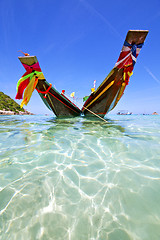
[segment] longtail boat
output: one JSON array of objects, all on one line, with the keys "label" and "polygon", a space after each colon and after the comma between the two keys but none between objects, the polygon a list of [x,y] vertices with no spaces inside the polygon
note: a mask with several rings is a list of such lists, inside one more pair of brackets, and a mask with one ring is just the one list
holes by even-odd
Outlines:
[{"label": "longtail boat", "polygon": [[89,97],[85,102],[82,108],[82,112],[83,112],[85,116],[96,116],[103,117],[116,106],[118,102],[122,96],[127,85],[128,85],[130,76],[132,75],[134,66],[136,62],[136,60],[143,45],[146,37],[148,33],[148,30],[129,30],[128,32],[118,60],[114,67],[109,74],[101,84]]},{"label": "longtail boat", "polygon": [[[36,89],[41,98],[47,107],[54,112],[54,114],[58,117],[73,117],[78,116],[81,114],[81,110],[63,94],[61,94],[49,83],[45,79],[36,56],[26,56],[22,57],[19,57],[19,59],[26,70],[25,74],[24,74],[18,82],[17,87],[17,92],[16,99],[23,99],[21,106],[23,106],[23,104],[27,105],[31,96],[32,92]],[[24,95],[22,97],[24,89],[25,90]]]}]

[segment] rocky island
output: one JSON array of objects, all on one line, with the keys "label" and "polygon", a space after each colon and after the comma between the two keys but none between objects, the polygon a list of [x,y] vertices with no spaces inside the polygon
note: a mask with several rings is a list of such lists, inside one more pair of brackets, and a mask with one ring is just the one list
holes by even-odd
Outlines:
[{"label": "rocky island", "polygon": [[0,92],[0,115],[34,115],[23,108],[22,109],[18,103],[17,103],[11,98],[7,95],[2,92]]}]

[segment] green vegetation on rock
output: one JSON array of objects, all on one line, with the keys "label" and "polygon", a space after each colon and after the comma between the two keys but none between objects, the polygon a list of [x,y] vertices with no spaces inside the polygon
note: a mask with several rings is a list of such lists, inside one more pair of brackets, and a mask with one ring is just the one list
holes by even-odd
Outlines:
[{"label": "green vegetation on rock", "polygon": [[26,111],[22,108],[21,108],[19,104],[17,103],[7,95],[2,92],[0,92],[0,110],[9,111],[16,112],[14,113],[19,113],[21,110],[21,112],[25,112]]}]

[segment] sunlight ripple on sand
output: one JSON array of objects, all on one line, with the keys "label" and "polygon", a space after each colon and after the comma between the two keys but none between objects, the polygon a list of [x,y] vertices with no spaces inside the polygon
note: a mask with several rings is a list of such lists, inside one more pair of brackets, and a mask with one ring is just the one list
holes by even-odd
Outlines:
[{"label": "sunlight ripple on sand", "polygon": [[10,118],[4,117],[6,121],[5,125],[0,124],[1,151],[0,170],[0,239],[25,239],[86,240],[119,239],[128,240],[132,239],[137,240],[160,240],[159,226],[160,222],[160,210],[159,206],[160,198],[160,124],[157,116],[144,122],[142,118],[115,116],[109,119],[107,124],[100,121],[80,118],[70,119],[55,119],[50,117],[32,116],[26,118],[13,116]]}]

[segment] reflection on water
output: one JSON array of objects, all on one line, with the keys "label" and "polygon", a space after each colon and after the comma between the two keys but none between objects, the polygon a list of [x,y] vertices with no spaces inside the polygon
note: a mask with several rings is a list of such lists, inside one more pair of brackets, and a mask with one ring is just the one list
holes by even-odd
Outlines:
[{"label": "reflection on water", "polygon": [[160,239],[159,225],[160,221],[160,210],[159,206],[160,198],[160,125],[159,116],[153,117],[140,116],[112,116],[105,122],[98,119],[88,119],[79,117],[66,119],[59,119],[48,116],[0,116],[0,216],[0,239],[50,239],[83,240],[87,239],[98,240],[106,239],[113,240],[118,239],[127,240],[131,239],[140,240]]}]

